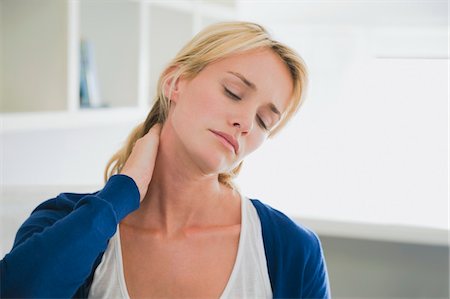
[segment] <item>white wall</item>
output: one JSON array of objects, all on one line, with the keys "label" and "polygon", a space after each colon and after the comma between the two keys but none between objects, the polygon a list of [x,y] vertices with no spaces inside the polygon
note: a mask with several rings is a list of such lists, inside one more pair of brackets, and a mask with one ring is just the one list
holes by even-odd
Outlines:
[{"label": "white wall", "polygon": [[[332,5],[321,2],[316,5],[297,2],[290,10],[287,4],[277,6],[268,3],[253,11],[246,1],[240,8],[243,18],[262,23],[279,39],[295,48],[305,60],[310,72],[310,86],[305,104],[295,119],[278,138],[270,142],[246,161],[239,181],[246,192],[296,216],[348,221],[420,226],[447,229],[449,224],[448,177],[448,28],[443,26],[443,12],[432,4],[409,5],[406,1],[401,10],[398,4],[377,6],[373,3],[365,5],[341,5],[339,1]],[[386,22],[380,26],[376,21],[382,19]]]},{"label": "white wall", "polygon": [[92,185],[99,186],[103,184],[103,171],[109,158],[122,146],[137,121],[120,123],[113,125],[92,126],[69,129],[52,129],[6,133],[0,135],[2,144],[3,156],[3,181],[4,187],[21,185],[26,186],[53,186],[62,185],[69,186]]}]

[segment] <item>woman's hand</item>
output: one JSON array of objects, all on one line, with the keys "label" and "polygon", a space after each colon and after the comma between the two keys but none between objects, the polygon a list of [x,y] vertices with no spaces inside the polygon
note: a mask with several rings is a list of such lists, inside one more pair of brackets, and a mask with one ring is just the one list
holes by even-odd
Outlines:
[{"label": "woman's hand", "polygon": [[122,169],[119,173],[131,177],[137,185],[140,193],[140,201],[142,202],[147,192],[148,186],[152,178],[154,168],[159,144],[159,139],[162,125],[158,123],[151,128],[148,133],[136,141],[131,153]]}]

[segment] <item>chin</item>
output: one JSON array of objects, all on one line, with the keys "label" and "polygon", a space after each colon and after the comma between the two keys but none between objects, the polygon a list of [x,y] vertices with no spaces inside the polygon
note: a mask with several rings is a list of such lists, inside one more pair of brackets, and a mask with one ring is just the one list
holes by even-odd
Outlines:
[{"label": "chin", "polygon": [[196,156],[195,160],[197,160],[197,164],[204,174],[217,174],[229,171],[231,166],[230,161],[230,157],[223,152],[219,150],[214,149],[212,147],[208,148],[203,148],[199,150],[195,156]]},{"label": "chin", "polygon": [[[214,137],[211,132],[207,131],[206,136],[199,134],[195,135],[189,134],[190,138],[183,138],[181,139],[188,154],[204,175],[212,174],[217,174],[227,172],[235,167],[238,163],[235,162],[236,156],[232,152],[228,150],[219,142]],[[185,135],[179,135],[182,136],[188,136],[187,132]]]}]

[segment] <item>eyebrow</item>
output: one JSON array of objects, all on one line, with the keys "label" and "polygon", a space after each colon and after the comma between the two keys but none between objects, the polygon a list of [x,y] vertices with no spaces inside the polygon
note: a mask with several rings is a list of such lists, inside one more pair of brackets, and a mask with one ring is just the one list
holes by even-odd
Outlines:
[{"label": "eyebrow", "polygon": [[[255,91],[257,90],[257,88],[255,84],[251,82],[241,74],[236,72],[230,71],[226,72],[229,73],[237,77],[243,81],[246,85]],[[276,114],[277,114],[280,119],[281,117],[281,113],[277,107],[272,103],[270,103],[269,106],[270,110]]]},{"label": "eyebrow", "polygon": [[227,72],[237,77],[243,81],[247,86],[256,91],[257,89],[256,85],[255,84],[251,82],[247,79],[241,74],[236,72],[230,71]]}]

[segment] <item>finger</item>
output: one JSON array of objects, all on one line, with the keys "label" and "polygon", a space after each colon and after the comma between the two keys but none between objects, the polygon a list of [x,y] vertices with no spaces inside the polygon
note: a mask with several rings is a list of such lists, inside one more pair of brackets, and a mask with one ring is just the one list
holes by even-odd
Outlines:
[{"label": "finger", "polygon": [[160,123],[157,123],[151,127],[148,132],[148,133],[143,136],[159,136],[161,132],[162,126]]}]

